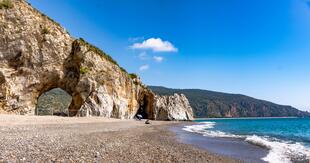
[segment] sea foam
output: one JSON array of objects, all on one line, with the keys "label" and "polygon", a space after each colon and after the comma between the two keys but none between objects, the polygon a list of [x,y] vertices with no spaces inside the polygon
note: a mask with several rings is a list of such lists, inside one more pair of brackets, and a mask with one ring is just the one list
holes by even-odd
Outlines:
[{"label": "sea foam", "polygon": [[248,135],[237,135],[220,131],[215,130],[211,130],[209,129],[213,129],[216,124],[215,122],[202,122],[197,124],[188,126],[184,126],[183,130],[190,132],[198,133],[203,135],[204,136],[212,137],[231,138],[240,138],[249,143],[269,149],[269,151],[268,155],[260,159],[264,160],[263,161],[275,163],[286,163],[302,161],[309,159],[310,155],[310,149],[306,147],[300,143],[295,143],[274,138],[266,136]]}]

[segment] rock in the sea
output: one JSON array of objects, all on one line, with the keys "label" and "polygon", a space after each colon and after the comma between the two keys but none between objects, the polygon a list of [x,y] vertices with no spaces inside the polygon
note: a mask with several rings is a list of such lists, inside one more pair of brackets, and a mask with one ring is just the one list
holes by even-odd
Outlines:
[{"label": "rock in the sea", "polygon": [[[133,118],[139,112],[151,114],[143,118],[160,119],[191,119],[192,113],[188,111],[187,101],[181,96],[170,97],[168,102],[158,99],[139,79],[136,75],[130,75],[122,68],[108,55],[94,46],[81,39],[75,39],[69,35],[63,27],[35,9],[24,0],[9,0],[13,4],[8,8],[0,8],[0,15],[0,113],[24,114],[31,115],[35,114],[36,106],[40,95],[54,88],[59,88],[65,91],[72,96],[72,100],[68,110],[70,116],[96,116],[120,118]],[[156,106],[152,104],[156,101]],[[187,111],[182,110],[184,107]],[[161,108],[165,106],[169,108]]]},{"label": "rock in the sea", "polygon": [[155,98],[153,105],[153,113],[154,119],[159,120],[193,120],[193,112],[188,100],[183,94],[175,94],[171,96],[160,96],[156,95]]}]

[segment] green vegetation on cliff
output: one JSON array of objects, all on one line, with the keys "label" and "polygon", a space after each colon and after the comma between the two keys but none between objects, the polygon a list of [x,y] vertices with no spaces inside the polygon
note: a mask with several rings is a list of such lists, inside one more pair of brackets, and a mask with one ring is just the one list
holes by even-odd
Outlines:
[{"label": "green vegetation on cliff", "polygon": [[81,67],[80,70],[80,74],[85,74],[90,71],[89,70],[87,67]]},{"label": "green vegetation on cliff", "polygon": [[79,38],[79,41],[83,44],[88,47],[89,50],[101,55],[102,56],[107,60],[112,63],[118,66],[121,70],[122,71],[126,73],[128,72],[116,62],[111,56],[107,54],[99,48],[93,45],[86,41],[82,38]]},{"label": "green vegetation on cliff", "polygon": [[129,73],[131,74],[128,74],[131,79],[135,79],[138,78],[138,75],[134,73]]},{"label": "green vegetation on cliff", "polygon": [[12,0],[3,0],[1,1],[0,2],[0,9],[7,9],[15,7],[14,6],[12,2],[10,1]]},{"label": "green vegetation on cliff", "polygon": [[175,93],[181,93],[185,95],[188,99],[194,112],[194,116],[197,118],[216,117],[279,117],[293,116],[300,117],[310,117],[310,112],[304,112],[290,106],[281,105],[275,104],[271,102],[266,101],[257,99],[243,95],[239,94],[230,94],[204,90],[194,89],[171,89],[163,87],[153,86],[148,86],[154,93],[162,95],[171,95]]}]

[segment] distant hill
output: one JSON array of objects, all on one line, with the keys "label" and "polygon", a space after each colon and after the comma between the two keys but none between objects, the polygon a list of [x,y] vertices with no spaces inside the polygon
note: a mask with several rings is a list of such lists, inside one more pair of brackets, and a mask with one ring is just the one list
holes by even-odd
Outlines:
[{"label": "distant hill", "polygon": [[193,109],[195,117],[197,118],[216,117],[220,118],[221,117],[285,117],[289,116],[304,117],[310,117],[310,113],[308,112],[301,111],[291,106],[281,105],[275,104],[271,102],[266,101],[257,99],[247,96],[239,94],[232,94],[196,89],[171,89],[163,87],[155,86],[148,86],[154,93],[161,95],[171,95],[175,93],[183,93],[188,99]]},{"label": "distant hill", "polygon": [[63,90],[58,88],[56,88],[42,94],[38,99],[38,101],[36,111],[36,115],[60,115],[67,116],[68,114],[68,108],[70,105],[72,98],[70,95]]}]

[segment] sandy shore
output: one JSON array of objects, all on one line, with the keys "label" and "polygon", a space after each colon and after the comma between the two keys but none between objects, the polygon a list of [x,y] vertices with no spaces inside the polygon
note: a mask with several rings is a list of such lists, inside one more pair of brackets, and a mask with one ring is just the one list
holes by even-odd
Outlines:
[{"label": "sandy shore", "polygon": [[147,125],[140,121],[97,118],[79,118],[57,117],[20,116],[0,115],[0,162],[236,162],[235,160],[210,153],[204,150],[196,148],[192,146],[184,144],[178,142],[174,133],[169,131],[170,125],[176,125],[176,122],[167,122],[151,121],[152,125]]}]

